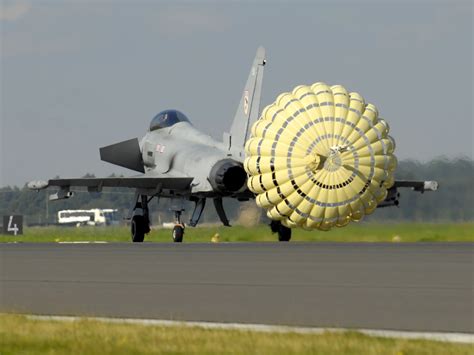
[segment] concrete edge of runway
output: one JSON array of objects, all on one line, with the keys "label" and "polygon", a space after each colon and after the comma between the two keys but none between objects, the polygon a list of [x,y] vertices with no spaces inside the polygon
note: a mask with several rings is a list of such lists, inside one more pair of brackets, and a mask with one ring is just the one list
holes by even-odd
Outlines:
[{"label": "concrete edge of runway", "polygon": [[368,336],[388,338],[411,339],[420,339],[445,342],[474,344],[474,334],[466,333],[436,332],[425,332],[409,331],[345,328],[334,328],[279,326],[275,325],[237,323],[202,322],[192,321],[177,321],[153,319],[120,318],[98,317],[85,317],[65,316],[43,315],[26,315],[29,320],[54,321],[72,322],[86,319],[91,320],[108,323],[131,324],[136,324],[150,326],[156,326],[173,327],[178,326],[183,327],[196,327],[206,329],[237,330],[244,331],[250,331],[270,333],[287,333],[310,334],[321,334],[325,332],[336,332],[340,333],[347,332],[357,332]]}]

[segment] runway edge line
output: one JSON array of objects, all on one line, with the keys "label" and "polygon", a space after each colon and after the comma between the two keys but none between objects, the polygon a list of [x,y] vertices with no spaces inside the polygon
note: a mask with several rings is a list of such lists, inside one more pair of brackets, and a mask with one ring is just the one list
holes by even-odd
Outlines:
[{"label": "runway edge line", "polygon": [[357,332],[368,336],[388,338],[419,339],[447,342],[474,344],[474,334],[464,333],[436,332],[403,331],[393,330],[362,329],[352,328],[321,328],[284,326],[257,324],[235,323],[225,323],[198,321],[179,321],[152,319],[120,318],[96,317],[55,316],[52,315],[27,315],[27,318],[33,320],[72,322],[82,320],[90,320],[108,323],[125,324],[134,324],[152,326],[159,326],[172,327],[176,326],[195,327],[207,329],[235,330],[274,333],[321,334],[327,332],[336,332],[340,333],[347,332]]}]

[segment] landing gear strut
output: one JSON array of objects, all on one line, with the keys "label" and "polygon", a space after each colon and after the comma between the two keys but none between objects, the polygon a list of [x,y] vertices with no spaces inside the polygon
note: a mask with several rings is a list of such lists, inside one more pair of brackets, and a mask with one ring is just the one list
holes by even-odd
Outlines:
[{"label": "landing gear strut", "polygon": [[291,229],[282,225],[280,221],[271,221],[270,226],[272,233],[278,233],[278,240],[281,242],[289,242],[291,238]]},{"label": "landing gear strut", "polygon": [[[137,195],[135,206],[133,210],[131,222],[131,236],[132,242],[143,242],[146,233],[147,235],[150,231],[150,223],[148,205],[149,201],[147,195]],[[137,214],[137,209],[141,210],[141,214]]]}]

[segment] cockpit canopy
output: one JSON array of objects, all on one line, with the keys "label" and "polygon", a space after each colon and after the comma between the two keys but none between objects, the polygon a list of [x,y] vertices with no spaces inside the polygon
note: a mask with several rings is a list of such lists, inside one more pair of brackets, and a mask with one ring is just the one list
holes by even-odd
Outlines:
[{"label": "cockpit canopy", "polygon": [[175,110],[166,110],[159,113],[155,116],[151,122],[150,127],[150,131],[152,131],[166,127],[170,127],[179,122],[190,122],[188,118],[184,114],[179,111]]}]

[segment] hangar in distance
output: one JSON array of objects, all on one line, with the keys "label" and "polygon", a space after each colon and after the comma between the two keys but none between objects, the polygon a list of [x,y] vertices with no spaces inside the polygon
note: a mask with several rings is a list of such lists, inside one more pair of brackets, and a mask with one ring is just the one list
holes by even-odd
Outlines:
[{"label": "hangar in distance", "polygon": [[195,202],[189,226],[197,226],[207,200],[211,198],[222,224],[230,226],[223,207],[223,198],[233,198],[242,201],[256,198],[257,204],[266,210],[272,221],[270,226],[280,241],[290,241],[292,227],[323,230],[344,226],[353,221],[358,221],[378,208],[398,205],[399,188],[409,188],[420,192],[437,190],[438,184],[434,181],[396,181],[393,176],[398,162],[394,156],[395,142],[388,134],[389,126],[378,114],[377,108],[371,104],[366,104],[362,96],[339,85],[329,86],[323,83],[298,86],[291,92],[281,94],[275,101],[260,112],[260,106],[264,69],[266,62],[264,48],[260,47],[257,51],[236,113],[228,133],[224,133],[221,142],[198,130],[182,112],[172,109],[162,111],[153,118],[148,130],[142,139],[135,138],[100,148],[100,157],[104,161],[136,171],[139,175],[131,177],[51,179],[47,181],[33,181],[28,184],[29,189],[38,190],[53,186],[59,189],[50,196],[50,201],[72,197],[74,188],[85,187],[91,192],[99,192],[105,187],[123,187],[135,189],[135,196],[130,213],[132,242],[142,242],[150,229],[149,203],[155,198],[170,198],[176,221],[172,234],[174,242],[182,242],[185,226],[181,218],[186,199]]}]

